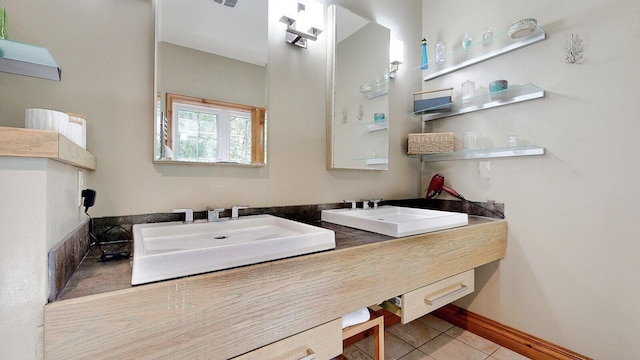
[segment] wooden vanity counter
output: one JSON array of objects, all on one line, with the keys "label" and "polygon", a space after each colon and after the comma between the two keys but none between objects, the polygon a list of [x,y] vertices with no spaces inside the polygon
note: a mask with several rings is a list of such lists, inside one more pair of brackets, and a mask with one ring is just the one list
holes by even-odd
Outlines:
[{"label": "wooden vanity counter", "polygon": [[131,287],[130,262],[97,263],[89,258],[85,260],[62,293],[60,299],[45,306],[44,337],[45,359],[156,359],[160,358],[183,359],[228,359],[333,320],[353,311],[382,301],[504,257],[506,251],[507,221],[469,216],[469,226],[402,238],[394,238],[322,222],[314,224],[336,231],[336,249],[328,251],[193,276]]}]

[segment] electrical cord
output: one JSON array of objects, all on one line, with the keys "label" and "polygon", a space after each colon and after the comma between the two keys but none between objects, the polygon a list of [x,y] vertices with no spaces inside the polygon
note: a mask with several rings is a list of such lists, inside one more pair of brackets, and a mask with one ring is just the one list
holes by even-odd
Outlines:
[{"label": "electrical cord", "polygon": [[[99,240],[106,234],[113,229],[118,227],[130,235],[130,232],[120,225],[115,225],[110,227],[97,236],[94,232],[94,220],[87,212],[88,208],[85,208],[85,213],[89,218],[90,222],[89,231],[89,240],[90,251],[94,259],[98,262],[104,262],[114,260],[119,260],[128,259],[130,256],[130,252],[125,250],[121,251],[113,252],[108,252],[102,248],[101,244],[104,244]],[[94,250],[94,246],[98,248],[101,256],[97,256]],[[115,242],[111,242],[108,244],[112,244]]]}]

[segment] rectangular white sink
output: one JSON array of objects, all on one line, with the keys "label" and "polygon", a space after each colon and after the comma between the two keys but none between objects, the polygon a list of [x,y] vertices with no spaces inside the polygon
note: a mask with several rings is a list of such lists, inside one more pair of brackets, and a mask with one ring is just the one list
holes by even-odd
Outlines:
[{"label": "rectangular white sink", "polygon": [[321,251],[335,248],[335,233],[330,230],[269,215],[242,216],[235,220],[226,219],[216,222],[200,222],[185,224],[181,222],[142,224],[133,225],[134,248],[132,275],[131,283],[134,285],[197,274]]},{"label": "rectangular white sink", "polygon": [[321,217],[323,221],[395,237],[400,237],[414,235],[468,225],[468,215],[464,213],[412,208],[393,206],[382,206],[375,209],[345,209],[323,210]]}]

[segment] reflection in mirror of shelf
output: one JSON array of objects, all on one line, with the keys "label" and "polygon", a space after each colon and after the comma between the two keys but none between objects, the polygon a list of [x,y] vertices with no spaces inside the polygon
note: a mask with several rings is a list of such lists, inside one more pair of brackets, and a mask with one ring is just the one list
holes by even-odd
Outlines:
[{"label": "reflection in mirror of shelf", "polygon": [[384,130],[388,129],[389,125],[388,121],[379,121],[372,123],[368,123],[367,128],[367,129],[369,132],[373,132],[377,131]]},{"label": "reflection in mirror of shelf", "polygon": [[379,86],[379,88],[374,88],[374,90],[370,92],[367,93],[367,99],[369,100],[388,94],[388,84],[386,83],[384,84]]},{"label": "reflection in mirror of shelf", "polygon": [[388,157],[378,157],[376,158],[372,158],[366,159],[367,166],[368,165],[388,165]]},{"label": "reflection in mirror of shelf", "polygon": [[421,158],[423,162],[445,161],[452,160],[461,160],[482,159],[508,157],[532,156],[537,155],[544,155],[546,148],[532,145],[521,145],[519,146],[481,149],[473,150],[465,150],[449,152],[417,155],[410,155],[408,157]]},{"label": "reflection in mirror of shelf", "polygon": [[[389,110],[389,77],[390,51],[390,29],[360,16],[343,7],[333,4],[328,7],[326,31],[327,40],[328,90],[327,99],[327,169],[388,170],[389,135],[387,130]],[[381,157],[385,160],[366,160]]]},{"label": "reflection in mirror of shelf", "polygon": [[445,61],[441,63],[430,62],[427,70],[422,71],[424,82],[463,68],[503,54],[544,40],[546,39],[546,32],[535,23],[531,23],[531,28],[536,27],[528,36],[520,38],[511,38],[507,30],[494,34],[492,43],[487,45],[483,45],[482,40],[473,42],[467,52],[460,47],[452,51],[446,52]]}]

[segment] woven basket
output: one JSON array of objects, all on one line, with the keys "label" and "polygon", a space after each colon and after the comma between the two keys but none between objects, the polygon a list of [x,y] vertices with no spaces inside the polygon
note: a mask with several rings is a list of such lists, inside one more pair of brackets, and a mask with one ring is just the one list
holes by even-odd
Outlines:
[{"label": "woven basket", "polygon": [[408,134],[408,155],[415,155],[445,152],[452,152],[454,144],[454,132],[448,132],[444,133],[430,133]]}]

